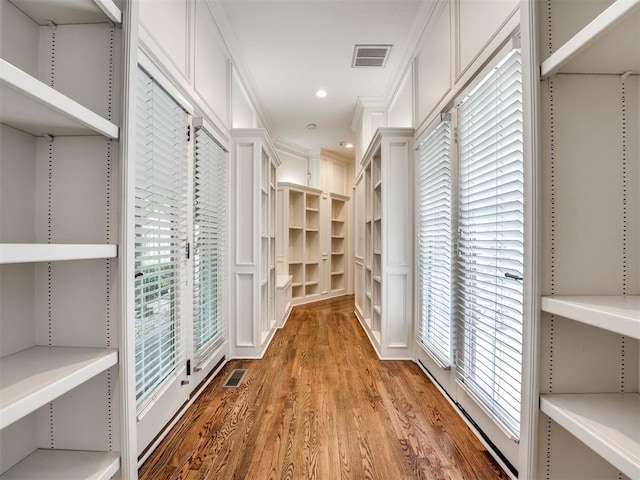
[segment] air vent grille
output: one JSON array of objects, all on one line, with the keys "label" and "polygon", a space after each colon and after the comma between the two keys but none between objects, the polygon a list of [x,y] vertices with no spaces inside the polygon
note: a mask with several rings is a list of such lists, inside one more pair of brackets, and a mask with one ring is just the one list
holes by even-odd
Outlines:
[{"label": "air vent grille", "polygon": [[246,369],[234,369],[231,373],[222,387],[226,388],[232,388],[239,387],[247,371]]},{"label": "air vent grille", "polygon": [[384,67],[386,63],[389,53],[393,45],[355,45],[353,58],[352,67]]}]

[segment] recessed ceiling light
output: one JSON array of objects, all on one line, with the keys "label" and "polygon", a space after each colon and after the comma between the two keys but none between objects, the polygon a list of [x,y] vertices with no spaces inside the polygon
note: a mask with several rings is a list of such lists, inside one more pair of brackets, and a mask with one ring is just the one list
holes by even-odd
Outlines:
[{"label": "recessed ceiling light", "polygon": [[325,90],[321,89],[316,92],[316,96],[320,98],[323,98],[327,96],[327,92]]},{"label": "recessed ceiling light", "polygon": [[345,141],[341,142],[340,141],[340,146],[346,148],[353,148],[354,146],[353,144],[349,142],[343,142]]}]

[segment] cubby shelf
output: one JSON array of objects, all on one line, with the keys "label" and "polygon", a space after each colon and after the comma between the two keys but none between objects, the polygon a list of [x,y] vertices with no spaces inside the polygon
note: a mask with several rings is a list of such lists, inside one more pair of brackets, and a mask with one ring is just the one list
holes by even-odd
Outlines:
[{"label": "cubby shelf", "polygon": [[51,135],[55,136],[74,135],[103,135],[108,138],[117,139],[119,131],[116,125],[78,103],[4,60],[0,59],[0,112],[0,122],[36,136]]},{"label": "cubby shelf", "polygon": [[[640,55],[638,55],[638,47],[640,40],[640,0],[616,0],[604,11],[560,47],[541,64],[541,77],[548,77],[558,72],[579,73],[594,73],[594,67],[600,73],[622,73],[627,70],[640,71]],[[584,54],[585,61],[580,60]],[[616,55],[610,55],[614,50]],[[615,28],[615,32],[610,32]]]},{"label": "cubby shelf", "polygon": [[35,346],[0,359],[0,429],[9,425],[117,363],[118,359],[117,351],[112,349],[77,347],[55,347]]},{"label": "cubby shelf", "polygon": [[117,246],[105,244],[0,244],[0,264],[59,261],[94,259],[113,258],[117,256]]},{"label": "cubby shelf", "polygon": [[77,451],[67,450],[50,450],[38,449],[0,476],[1,480],[62,480],[75,479],[108,480],[120,469],[119,453],[110,452]]},{"label": "cubby shelf", "polygon": [[542,411],[625,474],[632,478],[640,478],[640,393],[589,393],[587,394],[553,394],[541,395],[540,406]]},{"label": "cubby shelf", "polygon": [[47,25],[50,20],[57,25],[70,24],[79,24],[104,23],[109,21],[120,24],[122,20],[122,15],[121,11],[112,0],[12,0],[12,3],[32,19],[41,25]]},{"label": "cubby shelf", "polygon": [[564,296],[542,297],[541,306],[543,311],[624,335],[638,339],[640,338],[640,295],[630,295],[628,296]]}]

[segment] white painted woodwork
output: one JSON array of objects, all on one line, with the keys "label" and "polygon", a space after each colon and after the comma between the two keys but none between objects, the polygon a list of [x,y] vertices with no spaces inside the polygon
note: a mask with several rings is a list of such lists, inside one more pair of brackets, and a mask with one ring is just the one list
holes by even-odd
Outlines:
[{"label": "white painted woodwork", "polygon": [[277,302],[277,312],[276,317],[278,324],[279,329],[284,326],[291,312],[292,306],[292,284],[293,276],[284,274],[276,274]]},{"label": "white painted woodwork", "polygon": [[456,2],[456,37],[457,45],[456,78],[460,77],[474,62],[491,41],[496,34],[509,19],[519,6],[518,0],[488,0],[480,2],[473,0],[460,0]]},{"label": "white painted woodwork", "polygon": [[640,479],[640,393],[594,393],[592,394],[556,394],[542,395],[540,399],[540,407],[542,411],[626,475],[633,479]]},{"label": "white painted woodwork", "polygon": [[[0,63],[0,117],[2,136],[0,167],[2,174],[0,229],[0,308],[0,408],[1,478],[112,478],[121,467],[119,450],[128,434],[121,429],[122,376],[119,369],[120,321],[117,290],[120,174],[119,135],[121,68],[121,37],[128,25],[119,26],[123,14],[113,0],[20,0],[2,2],[0,9],[2,56]],[[59,456],[57,450],[91,450],[91,452]],[[49,19],[58,26],[44,26]],[[37,138],[48,134],[54,138]]]},{"label": "white painted woodwork", "polygon": [[636,339],[640,339],[640,295],[630,295],[628,296],[562,296],[542,297],[541,304],[542,311],[558,315],[583,323],[631,337]]},{"label": "white painted woodwork", "polygon": [[[230,76],[229,71],[231,65],[224,49],[224,42],[221,38],[207,2],[195,2],[193,6],[195,10],[195,25],[194,29],[195,43],[193,55],[194,71],[194,77],[193,82],[195,90],[212,111],[219,119],[222,124],[229,128],[228,107],[230,103],[228,92]],[[254,125],[246,125],[250,128]]]},{"label": "white painted woodwork", "polygon": [[11,2],[27,15],[36,21],[39,25],[47,25],[49,21],[53,22],[57,25],[68,24],[84,24],[113,22],[119,24],[122,20],[122,12],[112,0],[11,0]]},{"label": "white painted woodwork", "polygon": [[278,212],[281,216],[278,223],[279,229],[276,239],[278,245],[276,249],[280,256],[279,261],[281,273],[291,275],[292,305],[318,300],[324,297],[321,292],[322,275],[324,271],[321,236],[328,231],[329,226],[322,223],[324,204],[321,198],[323,194],[321,190],[289,183],[278,182],[278,194],[282,201],[282,205]]},{"label": "white painted woodwork", "polygon": [[230,188],[229,195],[231,206],[230,232],[235,241],[230,242],[231,301],[230,310],[230,353],[232,358],[261,358],[269,344],[277,328],[276,249],[276,172],[281,163],[266,129],[231,129],[232,142],[230,162]]},{"label": "white painted woodwork", "polygon": [[59,244],[0,244],[0,264],[62,261],[90,259],[113,258],[117,256],[117,245]]},{"label": "white painted woodwork", "polygon": [[15,466],[0,476],[1,480],[67,480],[72,479],[95,480],[109,480],[117,473],[120,467],[120,458],[118,453],[64,450],[52,450],[38,449]]},{"label": "white painted woodwork", "polygon": [[2,358],[0,362],[0,428],[4,428],[79,385],[117,363],[118,358],[117,351],[110,349],[105,349],[74,347],[52,347],[36,346]]},{"label": "white painted woodwork", "polygon": [[588,479],[640,477],[640,341],[640,194],[638,188],[640,180],[640,82],[637,75],[621,75],[628,70],[640,70],[640,16],[638,0],[599,0],[584,2],[553,0],[538,7],[538,47],[542,59],[540,69],[541,124],[539,193],[541,200],[540,312],[539,378],[540,404],[537,469],[539,477]]},{"label": "white painted woodwork", "polygon": [[[412,178],[413,138],[414,130],[409,128],[382,128],[377,131],[362,160],[363,168],[361,174],[364,178],[365,221],[364,258],[364,277],[361,284],[364,291],[364,308],[356,309],[356,315],[381,359],[410,359],[412,354],[413,323],[413,197]],[[359,176],[356,180],[356,186],[364,181]],[[356,291],[356,297],[362,298],[362,292]]]},{"label": "white painted woodwork", "polygon": [[3,100],[0,104],[0,122],[37,136],[50,135],[94,135],[99,134],[114,139],[118,139],[118,127],[111,122],[50,87],[0,58],[0,95]]},{"label": "white painted woodwork", "polygon": [[193,8],[193,3],[187,0],[153,2],[145,1],[139,2],[140,38],[143,44],[156,50],[160,62],[164,69],[168,67],[174,74],[188,82],[191,80],[189,69],[190,41],[192,34],[192,27],[190,19],[190,9]]},{"label": "white painted woodwork", "polygon": [[[583,73],[616,73],[620,74],[628,70],[637,73],[640,69],[640,56],[638,50],[640,43],[640,0],[616,0],[607,8],[557,49],[541,65],[541,77],[548,77],[558,72]],[[575,8],[583,8],[576,4]]]},{"label": "white painted woodwork", "polygon": [[419,123],[424,120],[450,91],[452,87],[452,60],[453,54],[451,28],[451,9],[450,2],[443,2],[437,6],[427,28],[420,50],[415,59],[416,76],[418,80],[415,85],[416,91],[416,114]]}]

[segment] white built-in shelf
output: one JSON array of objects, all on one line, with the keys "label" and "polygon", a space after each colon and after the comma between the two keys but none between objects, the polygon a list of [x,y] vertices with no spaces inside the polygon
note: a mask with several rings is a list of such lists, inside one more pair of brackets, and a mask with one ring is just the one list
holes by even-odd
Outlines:
[{"label": "white built-in shelf", "polygon": [[344,273],[344,271],[335,271],[337,272],[332,272],[331,275],[343,275]]},{"label": "white built-in shelf", "polygon": [[625,296],[562,296],[542,297],[541,306],[543,311],[624,335],[640,339],[640,295],[629,295]]},{"label": "white built-in shelf", "polygon": [[337,251],[335,252],[331,252],[331,255],[342,255],[345,253],[342,251]]},{"label": "white built-in shelf", "polygon": [[4,60],[0,59],[0,112],[0,122],[36,136],[51,135],[103,135],[109,138],[117,139],[119,131],[116,125],[78,103]]},{"label": "white built-in shelf", "polygon": [[307,281],[309,282],[305,282],[305,286],[311,286],[318,285],[318,281]]},{"label": "white built-in shelf", "polygon": [[55,347],[35,346],[7,356],[0,359],[0,429],[16,421],[116,364],[118,360],[117,351],[113,349],[77,347]]},{"label": "white built-in shelf", "polygon": [[[577,33],[545,60],[541,63],[541,77],[547,77],[559,72],[574,73],[616,73],[620,74],[628,70],[636,73],[640,72],[640,56],[638,52],[640,43],[640,0],[616,0],[609,7]],[[578,1],[575,8],[580,8]]]},{"label": "white built-in shelf", "polygon": [[303,286],[303,283],[301,282],[292,282],[292,287],[299,287]]},{"label": "white built-in shelf", "polygon": [[344,220],[338,219],[332,219],[331,221],[335,223],[344,223]]},{"label": "white built-in shelf", "polygon": [[276,288],[280,289],[284,289],[285,288],[292,282],[293,278],[294,277],[292,275],[280,274],[277,275],[276,276]]},{"label": "white built-in shelf", "polygon": [[65,480],[74,479],[107,480],[113,477],[118,471],[120,467],[120,459],[118,453],[108,452],[78,451],[64,450],[52,450],[38,449],[0,476],[1,480]]},{"label": "white built-in shelf", "polygon": [[640,478],[640,393],[591,393],[589,394],[552,394],[542,395],[540,399],[540,407],[543,412],[626,475],[634,479]]},{"label": "white built-in shelf", "polygon": [[381,181],[377,181],[379,182],[376,182],[373,188],[374,188],[374,190],[380,189],[382,184],[381,185]]},{"label": "white built-in shelf", "polygon": [[47,25],[49,20],[58,25],[69,24],[80,24],[113,22],[119,24],[122,20],[122,15],[121,11],[112,0],[11,0],[12,3],[37,23],[41,25]]},{"label": "white built-in shelf", "polygon": [[319,212],[319,209],[318,208],[306,207],[306,210],[312,212]]},{"label": "white built-in shelf", "polygon": [[290,228],[288,229],[293,230],[302,230],[305,228],[301,226],[296,226],[292,225],[288,227]]},{"label": "white built-in shelf", "polygon": [[308,233],[315,233],[319,232],[319,229],[315,228],[307,228],[306,231]]},{"label": "white built-in shelf", "polygon": [[380,306],[376,305],[375,304],[372,308],[374,312],[381,316],[382,315],[381,308]]},{"label": "white built-in shelf", "polygon": [[0,264],[40,262],[94,259],[115,258],[117,255],[117,246],[106,244],[0,244]]},{"label": "white built-in shelf", "polygon": [[263,286],[263,287],[267,285],[268,281],[268,279],[263,279],[261,282],[261,286]]}]

